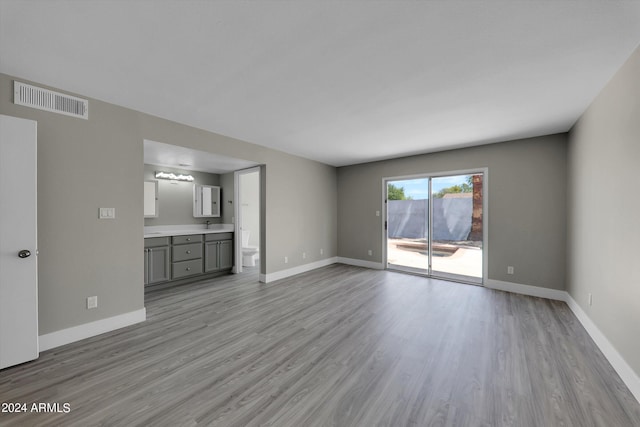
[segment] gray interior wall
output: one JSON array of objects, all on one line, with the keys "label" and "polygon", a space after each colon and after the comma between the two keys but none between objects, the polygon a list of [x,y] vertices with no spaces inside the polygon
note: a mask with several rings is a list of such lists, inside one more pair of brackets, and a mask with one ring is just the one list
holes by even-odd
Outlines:
[{"label": "gray interior wall", "polygon": [[[221,218],[195,218],[193,215],[193,186],[196,184],[220,186],[220,175],[216,174],[178,169],[161,166],[144,164],[144,181],[158,181],[158,217],[154,218],[144,218],[145,226],[171,225],[192,224],[200,224],[204,223],[208,220],[212,223],[221,223],[224,214],[224,210],[228,208],[221,202]],[[161,171],[172,172],[178,174],[191,174],[194,178],[194,182],[176,181],[155,178],[155,171]],[[222,202],[226,189],[221,188],[221,200]]]},{"label": "gray interior wall", "polygon": [[[100,102],[91,102],[89,108],[90,120],[85,120],[13,105],[13,81],[5,75],[0,75],[0,113],[35,120],[38,124],[38,271],[39,331],[40,335],[143,308],[143,206],[143,148],[136,114],[123,108]],[[115,207],[116,218],[112,220],[100,220],[97,215],[100,207]],[[86,297],[98,295],[98,308],[86,310]]]},{"label": "gray interior wall", "polygon": [[[38,121],[38,151],[39,311],[40,334],[43,334],[140,309],[144,306],[143,285],[143,140],[148,139],[249,160],[262,164],[265,219],[264,236],[261,242],[262,273],[271,273],[336,255],[336,172],[334,167],[92,99],[89,105],[89,121],[14,105],[13,100],[13,78],[0,73],[0,113]],[[98,220],[98,207],[116,207],[116,220]],[[99,296],[99,308],[87,311],[85,298],[92,295]],[[309,248],[307,260],[295,255],[303,248]],[[284,254],[289,254],[289,264],[283,262]],[[319,255],[319,247],[324,247],[324,255]]]},{"label": "gray interior wall", "polygon": [[[376,217],[376,210],[383,210],[382,179],[409,175],[488,168],[488,231],[488,278],[522,284],[558,289],[565,289],[566,174],[566,133],[548,136],[422,155],[338,168],[338,254],[342,257],[382,263],[382,216]],[[515,267],[515,275],[507,275],[507,265]],[[367,249],[373,249],[373,256],[368,256]]]},{"label": "gray interior wall", "polygon": [[[568,292],[618,351],[635,372],[640,377],[640,264],[638,260],[640,201],[638,194],[638,169],[640,161],[640,49],[639,47],[598,96],[569,133],[568,266]],[[593,305],[588,304],[588,293],[593,295]]]}]

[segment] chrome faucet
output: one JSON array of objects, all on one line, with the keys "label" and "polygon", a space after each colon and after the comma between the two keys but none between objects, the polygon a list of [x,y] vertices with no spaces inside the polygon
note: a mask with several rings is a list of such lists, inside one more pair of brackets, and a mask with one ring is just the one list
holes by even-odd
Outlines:
[{"label": "chrome faucet", "polygon": [[209,221],[208,219],[205,223],[206,225],[206,227],[208,230],[211,223],[210,219]]}]

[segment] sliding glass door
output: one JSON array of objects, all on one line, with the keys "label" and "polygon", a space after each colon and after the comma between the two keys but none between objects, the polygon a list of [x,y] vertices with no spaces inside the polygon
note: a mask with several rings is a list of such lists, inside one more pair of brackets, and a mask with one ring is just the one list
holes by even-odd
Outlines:
[{"label": "sliding glass door", "polygon": [[431,225],[433,232],[431,243],[432,251],[431,270],[431,276],[482,284],[483,261],[483,173],[471,174],[431,178],[432,196],[432,216],[433,220]]},{"label": "sliding glass door", "polygon": [[419,178],[387,182],[387,268],[395,269],[424,274],[429,274],[429,201],[430,195],[429,178]]},{"label": "sliding glass door", "polygon": [[483,196],[483,172],[474,173],[440,176],[429,176],[407,179],[390,179],[386,181],[386,203],[387,207],[386,238],[387,268],[482,285],[483,271]]}]

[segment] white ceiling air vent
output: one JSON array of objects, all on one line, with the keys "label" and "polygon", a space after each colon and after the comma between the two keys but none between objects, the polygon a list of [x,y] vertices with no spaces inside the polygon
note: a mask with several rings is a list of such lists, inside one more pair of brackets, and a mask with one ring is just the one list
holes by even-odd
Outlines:
[{"label": "white ceiling air vent", "polygon": [[20,82],[14,81],[14,104],[25,106],[75,117],[88,119],[88,100],[83,99],[45,89]]}]

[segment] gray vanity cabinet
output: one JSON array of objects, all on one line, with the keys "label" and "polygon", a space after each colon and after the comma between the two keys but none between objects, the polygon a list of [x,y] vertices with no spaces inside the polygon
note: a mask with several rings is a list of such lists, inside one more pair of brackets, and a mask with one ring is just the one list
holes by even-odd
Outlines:
[{"label": "gray vanity cabinet", "polygon": [[233,268],[233,232],[226,232],[222,233],[215,233],[145,238],[144,243],[145,248],[144,255],[144,285],[163,282],[172,281],[179,283],[180,279],[193,280],[198,275],[210,274],[227,272]]},{"label": "gray vanity cabinet", "polygon": [[225,240],[220,242],[219,256],[220,264],[220,270],[225,270],[233,268],[233,240]]},{"label": "gray vanity cabinet", "polygon": [[207,234],[205,238],[205,258],[204,267],[206,273],[232,269],[233,265],[233,233],[216,233],[214,234]]},{"label": "gray vanity cabinet", "polygon": [[219,241],[209,241],[204,244],[205,248],[204,269],[205,273],[218,271],[220,269],[219,256]]},{"label": "gray vanity cabinet", "polygon": [[188,235],[184,236],[176,236],[172,237],[172,279],[177,279],[203,273],[202,252],[202,235]]},{"label": "gray vanity cabinet", "polygon": [[170,252],[169,239],[165,237],[160,237],[158,238],[149,238],[145,239],[144,260],[144,284],[152,284],[166,281],[170,279]]}]

